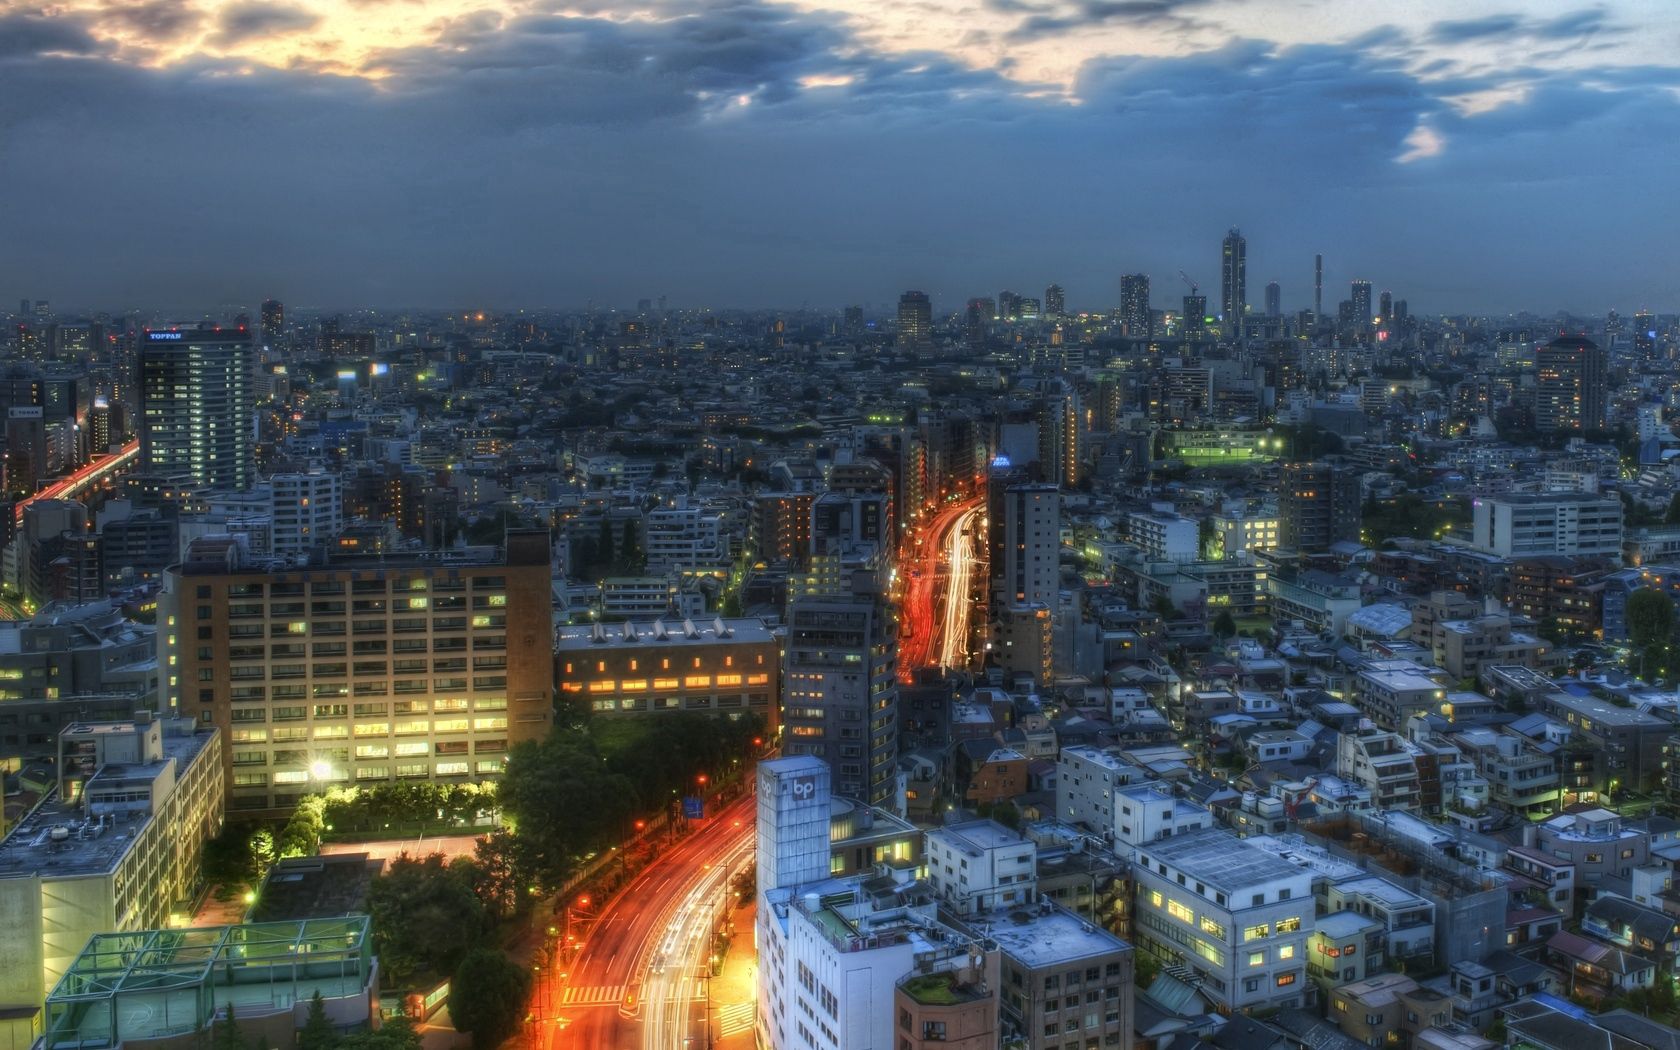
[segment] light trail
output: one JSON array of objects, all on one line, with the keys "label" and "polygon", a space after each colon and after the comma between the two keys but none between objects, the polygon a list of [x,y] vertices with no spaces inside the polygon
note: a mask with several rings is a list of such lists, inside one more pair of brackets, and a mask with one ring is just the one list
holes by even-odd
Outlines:
[{"label": "light trail", "polygon": [[[955,651],[948,640],[953,594],[959,594],[946,574],[947,567],[965,574],[967,582],[975,576],[975,546],[960,547],[962,525],[983,508],[983,497],[974,497],[945,506],[923,528],[900,560],[909,575],[901,607],[902,628],[899,651],[900,680],[909,684],[921,668],[944,665],[946,651],[967,652],[968,583],[964,583],[958,602],[966,607],[958,613],[964,628]],[[959,552],[955,565],[950,561],[954,550]]]},{"label": "light trail", "polygon": [[116,453],[96,459],[71,474],[61,478],[37,492],[14,504],[15,521],[21,524],[26,506],[41,500],[75,498],[88,488],[133,462],[139,456],[139,443],[137,438],[127,443]]},{"label": "light trail", "polygon": [[707,997],[702,982],[710,979],[712,934],[731,905],[729,882],[753,854],[754,839],[751,833],[736,844],[719,862],[712,864],[701,879],[665,912],[666,933],[659,958],[651,959],[642,979],[646,1012],[643,1017],[643,1050],[675,1050],[690,1045],[697,1048],[707,1045],[704,1031],[690,1043],[695,1006]]},{"label": "light trail", "polygon": [[955,518],[955,526],[950,530],[944,556],[947,568],[940,655],[939,664],[945,668],[967,669],[970,657],[970,636],[972,603],[970,593],[976,567],[975,540],[970,529],[978,519],[980,511],[976,505]]}]

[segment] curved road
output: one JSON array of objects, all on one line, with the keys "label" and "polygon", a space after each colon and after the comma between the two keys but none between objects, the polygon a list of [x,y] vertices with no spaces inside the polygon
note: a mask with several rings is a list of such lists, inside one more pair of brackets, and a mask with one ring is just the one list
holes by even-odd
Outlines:
[{"label": "curved road", "polygon": [[909,575],[903,598],[899,667],[901,681],[912,682],[916,671],[924,667],[966,665],[968,654],[969,615],[973,604],[967,592],[977,568],[975,538],[963,536],[983,510],[984,499],[975,497],[948,505],[928,522],[912,555],[903,559]]},{"label": "curved road", "polygon": [[756,797],[748,794],[715,813],[705,824],[663,852],[626,887],[605,904],[576,957],[533,996],[533,1006],[548,1034],[541,1042],[548,1050],[620,1050],[641,1046],[663,1050],[681,1050],[687,1025],[674,1019],[672,1011],[692,1012],[696,990],[703,992],[695,978],[707,964],[711,946],[704,933],[695,934],[728,893],[728,880],[752,846]]}]

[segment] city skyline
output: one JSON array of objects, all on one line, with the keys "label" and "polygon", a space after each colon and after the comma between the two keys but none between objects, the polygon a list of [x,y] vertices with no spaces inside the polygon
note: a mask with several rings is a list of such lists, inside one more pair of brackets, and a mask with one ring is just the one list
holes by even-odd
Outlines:
[{"label": "city skyline", "polygon": [[1652,3],[1420,5],[1404,29],[1340,4],[1285,10],[1223,2],[931,4],[913,26],[885,5],[851,3],[843,14],[778,3],[603,5],[544,15],[535,4],[124,3],[87,1],[41,14],[18,3],[0,10],[8,91],[0,106],[10,141],[0,176],[20,201],[0,281],[10,294],[79,305],[279,299],[324,305],[468,302],[495,309],[668,295],[673,302],[763,307],[889,300],[888,289],[923,288],[939,307],[1010,286],[1032,296],[1054,281],[1074,307],[1115,307],[1121,273],[1151,273],[1159,297],[1183,269],[1207,291],[1219,282],[1218,237],[1233,225],[1248,237],[1255,287],[1278,280],[1286,313],[1311,305],[1312,255],[1322,251],[1331,289],[1365,277],[1426,313],[1670,309],[1676,275],[1661,242],[1675,218],[1667,143],[1680,128],[1673,12]]}]

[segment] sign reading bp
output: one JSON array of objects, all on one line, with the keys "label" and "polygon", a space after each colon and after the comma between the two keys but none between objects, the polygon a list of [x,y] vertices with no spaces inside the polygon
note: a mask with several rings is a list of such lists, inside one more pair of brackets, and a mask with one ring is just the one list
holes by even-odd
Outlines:
[{"label": "sign reading bp", "polygon": [[799,802],[810,801],[815,797],[817,789],[817,778],[813,776],[799,776],[788,779],[788,792],[794,800]]}]

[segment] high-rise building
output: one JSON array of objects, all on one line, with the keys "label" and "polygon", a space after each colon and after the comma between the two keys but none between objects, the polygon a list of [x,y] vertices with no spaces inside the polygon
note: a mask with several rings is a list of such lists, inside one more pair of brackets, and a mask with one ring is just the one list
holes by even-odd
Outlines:
[{"label": "high-rise building", "polygon": [[1071,487],[1078,485],[1083,471],[1082,415],[1078,390],[1070,383],[1058,380],[1043,396],[1037,407],[1039,458],[1043,478],[1048,482]]},{"label": "high-rise building", "polygon": [[1059,285],[1053,284],[1046,288],[1043,300],[1043,312],[1046,317],[1061,317],[1065,312],[1065,296],[1063,288]]},{"label": "high-rise building", "polygon": [[844,307],[842,318],[842,331],[847,334],[854,335],[862,333],[865,326],[862,306],[852,305]]},{"label": "high-rise building", "polygon": [[285,313],[283,303],[273,298],[262,301],[259,313],[259,334],[261,343],[266,349],[279,346],[284,329]]},{"label": "high-rise building", "polygon": [[269,480],[272,492],[271,515],[271,550],[278,555],[300,554],[323,545],[337,536],[342,522],[342,500],[340,479],[337,474],[315,470],[305,473],[276,474]]},{"label": "high-rise building", "polygon": [[1360,484],[1358,473],[1322,462],[1285,463],[1281,474],[1278,497],[1279,519],[1279,546],[1299,552],[1321,551],[1340,541],[1358,541],[1360,532]]},{"label": "high-rise building", "polygon": [[1281,289],[1278,282],[1272,281],[1267,284],[1265,290],[1265,308],[1267,317],[1272,318],[1282,317],[1281,302]]},{"label": "high-rise building", "polygon": [[1246,298],[1246,240],[1237,228],[1232,227],[1228,232],[1222,243],[1221,296],[1221,317],[1225,333],[1229,335],[1240,331],[1242,321],[1247,309]]},{"label": "high-rise building", "polygon": [[142,331],[139,360],[141,470],[150,475],[190,477],[194,483],[207,487],[245,489],[255,481],[253,445],[252,347],[250,333],[242,329],[171,328]]},{"label": "high-rise building", "polygon": [[874,804],[887,803],[894,795],[898,746],[896,622],[875,581],[867,574],[858,575],[851,594],[804,596],[789,602],[783,682],[783,755],[811,755],[829,763],[834,792]]},{"label": "high-rise building", "polygon": [[1314,311],[1315,319],[1321,319],[1323,315],[1322,303],[1323,299],[1322,293],[1323,287],[1323,254],[1315,254],[1314,288]]},{"label": "high-rise building", "polygon": [[1152,335],[1152,318],[1150,304],[1149,277],[1145,274],[1130,274],[1121,276],[1120,289],[1120,316],[1122,335],[1134,339],[1149,339]]},{"label": "high-rise building", "polygon": [[1360,332],[1367,330],[1373,322],[1372,301],[1372,283],[1367,280],[1352,281],[1350,300],[1352,313]]},{"label": "high-rise building", "polygon": [[1536,356],[1538,372],[1535,414],[1536,428],[1542,432],[1595,430],[1605,427],[1608,396],[1608,356],[1596,343],[1581,337],[1560,337],[1538,349]]},{"label": "high-rise building", "polygon": [[1003,606],[1039,602],[1054,607],[1059,592],[1060,498],[1057,486],[1052,484],[1023,484],[1009,487],[1003,495],[1001,558],[995,566],[993,587],[996,605]]},{"label": "high-rise building", "polygon": [[899,299],[897,340],[898,346],[916,350],[926,349],[931,343],[931,327],[932,323],[931,302],[928,296],[920,291],[913,290],[904,292]]},{"label": "high-rise building", "polygon": [[1385,289],[1380,295],[1379,300],[1378,315],[1385,324],[1393,320],[1394,308],[1394,298],[1392,292]]},{"label": "high-rise building", "polygon": [[1207,305],[1207,296],[1199,294],[1191,294],[1183,297],[1182,308],[1181,330],[1184,338],[1198,338],[1204,333]]},{"label": "high-rise building", "polygon": [[978,344],[984,340],[989,326],[996,313],[996,303],[989,297],[976,297],[968,300],[965,321],[965,334],[968,341],[973,344]]},{"label": "high-rise building", "polygon": [[510,747],[546,736],[551,725],[555,667],[551,621],[549,533],[544,529],[508,531],[503,555],[491,558],[447,554],[327,557],[307,563],[247,560],[231,538],[203,538],[190,545],[184,560],[167,571],[159,603],[159,667],[168,669],[166,688],[184,715],[224,733],[230,810],[249,815],[284,815],[303,795],[327,785],[422,780],[458,783],[500,775]]}]

